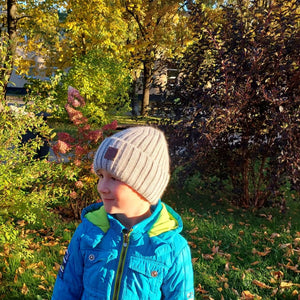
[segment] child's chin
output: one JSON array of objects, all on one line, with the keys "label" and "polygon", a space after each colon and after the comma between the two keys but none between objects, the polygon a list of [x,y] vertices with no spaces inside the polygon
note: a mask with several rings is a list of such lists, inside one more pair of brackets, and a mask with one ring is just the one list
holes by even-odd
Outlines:
[{"label": "child's chin", "polygon": [[104,207],[107,213],[112,214],[120,213],[118,212],[120,211],[116,208],[108,204],[106,206],[104,202]]}]

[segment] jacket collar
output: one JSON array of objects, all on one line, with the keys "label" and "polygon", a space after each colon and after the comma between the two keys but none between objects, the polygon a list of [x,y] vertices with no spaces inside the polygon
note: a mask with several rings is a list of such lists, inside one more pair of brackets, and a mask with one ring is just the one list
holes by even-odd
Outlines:
[{"label": "jacket collar", "polygon": [[[183,226],[182,221],[179,215],[170,207],[164,203],[159,200],[158,204],[152,207],[152,215],[148,218],[137,224],[132,228],[132,234],[136,235],[136,234],[148,232],[150,237],[157,236],[168,231],[176,231],[180,232]],[[106,213],[104,208],[103,203],[95,203],[85,208],[82,213],[81,217],[83,222],[87,220],[101,229],[105,234],[110,227],[120,233],[125,227],[116,219],[111,215]]]}]

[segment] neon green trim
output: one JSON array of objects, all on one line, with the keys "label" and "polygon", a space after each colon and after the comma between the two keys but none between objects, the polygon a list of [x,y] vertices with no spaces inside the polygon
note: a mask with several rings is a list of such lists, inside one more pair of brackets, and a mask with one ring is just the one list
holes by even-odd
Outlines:
[{"label": "neon green trim", "polygon": [[159,216],[157,220],[149,232],[149,236],[152,237],[157,236],[162,233],[172,230],[176,229],[178,227],[178,223],[176,219],[177,218],[174,218],[172,214],[169,213],[165,205],[162,202],[162,206],[163,206]]},{"label": "neon green trim", "polygon": [[107,232],[110,227],[109,221],[107,217],[107,214],[104,208],[104,205],[97,210],[90,212],[85,215],[85,218],[89,220],[92,223],[97,226],[105,233]]}]

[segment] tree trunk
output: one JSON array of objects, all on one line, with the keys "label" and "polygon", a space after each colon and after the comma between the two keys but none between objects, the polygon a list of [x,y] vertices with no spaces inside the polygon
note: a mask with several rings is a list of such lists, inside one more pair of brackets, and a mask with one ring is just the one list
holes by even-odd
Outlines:
[{"label": "tree trunk", "polygon": [[8,39],[9,37],[8,43],[8,47],[6,56],[5,61],[7,62],[3,67],[0,80],[4,81],[3,82],[3,89],[2,91],[4,99],[6,100],[6,96],[8,81],[12,72],[13,68],[14,57],[16,50],[17,25],[17,1],[15,0],[7,0],[7,25]]},{"label": "tree trunk", "polygon": [[136,117],[137,116],[137,112],[136,107],[138,102],[137,99],[137,95],[136,90],[137,82],[136,77],[134,77],[131,86],[130,93],[131,109],[132,116]]},{"label": "tree trunk", "polygon": [[250,202],[249,187],[249,157],[248,159],[247,157],[243,163],[243,200],[245,206],[248,207],[250,206]]},{"label": "tree trunk", "polygon": [[142,116],[146,116],[148,114],[149,108],[150,90],[150,88],[152,80],[152,72],[151,63],[148,61],[144,61],[144,69],[143,88],[143,96],[142,103],[141,114]]}]

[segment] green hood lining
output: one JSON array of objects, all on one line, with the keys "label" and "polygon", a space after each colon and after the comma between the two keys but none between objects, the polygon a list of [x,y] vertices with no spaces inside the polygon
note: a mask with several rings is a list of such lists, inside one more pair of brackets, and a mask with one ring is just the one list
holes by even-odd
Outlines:
[{"label": "green hood lining", "polygon": [[[178,228],[178,222],[174,216],[167,210],[166,206],[162,203],[162,210],[161,210],[157,219],[148,233],[150,237],[158,236],[159,235],[165,232]],[[110,226],[106,211],[105,212],[104,206],[101,206],[100,208],[94,211],[90,212],[88,212],[85,216],[85,218],[95,225],[99,227],[104,233],[106,233],[110,227]]]},{"label": "green hood lining", "polygon": [[101,206],[99,209],[89,212],[85,215],[85,218],[95,225],[99,227],[104,233],[106,233],[110,227],[109,221],[107,216],[107,212],[105,211],[104,206]]}]

